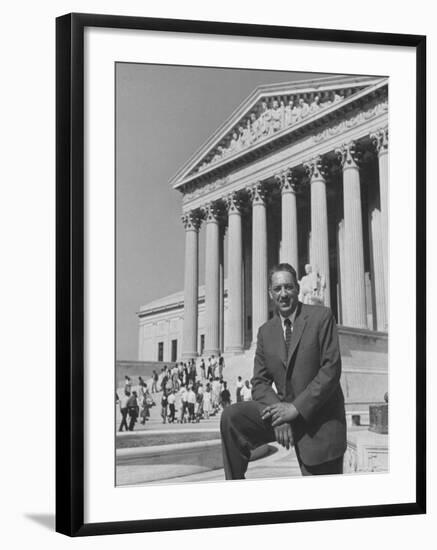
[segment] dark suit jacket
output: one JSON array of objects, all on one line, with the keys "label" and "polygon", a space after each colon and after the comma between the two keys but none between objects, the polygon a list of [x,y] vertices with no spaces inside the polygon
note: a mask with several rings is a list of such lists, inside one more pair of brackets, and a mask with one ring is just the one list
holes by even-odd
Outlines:
[{"label": "dark suit jacket", "polygon": [[[259,328],[253,375],[252,390],[253,399],[265,406],[281,401],[292,402],[299,412],[299,416],[292,424],[294,441],[303,463],[309,466],[320,464],[339,457],[346,451],[346,429],[344,399],[340,384],[341,366],[341,359],[335,320],[330,309],[322,306],[305,305],[299,302],[293,327],[291,347],[287,358],[281,319],[277,315]],[[276,391],[271,387],[274,382]]]}]

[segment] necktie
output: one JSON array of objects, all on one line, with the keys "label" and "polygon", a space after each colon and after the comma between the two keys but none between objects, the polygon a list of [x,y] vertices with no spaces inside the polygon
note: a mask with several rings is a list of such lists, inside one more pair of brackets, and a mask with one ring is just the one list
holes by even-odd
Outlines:
[{"label": "necktie", "polygon": [[288,356],[291,344],[292,335],[291,324],[291,320],[287,318],[287,319],[284,320],[285,327],[285,340],[287,352],[287,356]]}]

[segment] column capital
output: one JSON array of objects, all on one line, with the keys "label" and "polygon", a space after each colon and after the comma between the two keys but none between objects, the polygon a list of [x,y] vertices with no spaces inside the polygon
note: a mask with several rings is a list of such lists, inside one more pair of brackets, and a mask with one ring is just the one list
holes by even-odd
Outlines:
[{"label": "column capital", "polygon": [[242,200],[241,193],[237,192],[233,192],[225,197],[225,203],[227,211],[228,211],[228,215],[235,214],[241,214],[243,206],[243,202]]},{"label": "column capital", "polygon": [[222,214],[223,214],[221,205],[218,201],[214,201],[206,204],[202,209],[205,219],[207,223],[220,223],[222,220]]},{"label": "column capital", "polygon": [[321,156],[317,156],[304,163],[304,167],[310,179],[310,182],[314,181],[318,181],[322,180],[325,181],[327,173],[326,168],[324,164]]},{"label": "column capital", "polygon": [[182,215],[181,219],[183,224],[186,231],[190,230],[194,231],[198,231],[201,225],[202,218],[200,210],[193,210]]},{"label": "column capital", "polygon": [[248,188],[249,197],[253,205],[265,205],[267,196],[265,185],[261,182],[257,182],[257,183]]},{"label": "column capital", "polygon": [[352,141],[348,143],[343,143],[340,147],[335,150],[335,152],[338,156],[343,170],[347,169],[352,168],[358,169],[359,161],[359,156],[356,149],[356,145],[355,141]]},{"label": "column capital", "polygon": [[388,127],[378,129],[375,133],[369,134],[372,141],[379,156],[381,156],[388,153]]},{"label": "column capital", "polygon": [[282,194],[289,193],[293,193],[295,194],[298,190],[298,186],[297,179],[295,176],[295,171],[289,168],[283,170],[279,173],[274,176],[278,184]]}]

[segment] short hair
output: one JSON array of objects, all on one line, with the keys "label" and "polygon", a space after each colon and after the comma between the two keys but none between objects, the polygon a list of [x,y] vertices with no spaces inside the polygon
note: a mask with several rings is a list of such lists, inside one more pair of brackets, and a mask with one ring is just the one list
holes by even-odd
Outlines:
[{"label": "short hair", "polygon": [[270,269],[269,274],[269,286],[271,287],[273,275],[278,272],[285,271],[289,272],[292,276],[297,287],[299,285],[296,271],[290,264],[286,263],[280,263],[275,265]]}]

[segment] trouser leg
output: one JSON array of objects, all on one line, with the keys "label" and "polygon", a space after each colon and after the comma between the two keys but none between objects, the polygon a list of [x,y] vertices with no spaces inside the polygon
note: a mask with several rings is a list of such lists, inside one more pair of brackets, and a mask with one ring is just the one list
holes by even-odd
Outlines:
[{"label": "trouser leg", "polygon": [[129,431],[133,431],[136,421],[136,416],[134,415],[130,415],[129,427]]},{"label": "trouser leg", "polygon": [[123,408],[122,410],[121,408],[122,419],[119,427],[119,431],[123,431],[123,426],[127,432],[128,429],[127,420],[126,421],[127,415],[127,409]]},{"label": "trouser leg", "polygon": [[220,426],[221,432],[223,457],[225,473],[225,479],[244,479],[248,464],[251,450],[261,445],[275,440],[275,436],[274,431],[269,421],[263,421],[261,417],[261,412],[264,407],[254,401],[236,403],[224,409],[222,413]]}]

